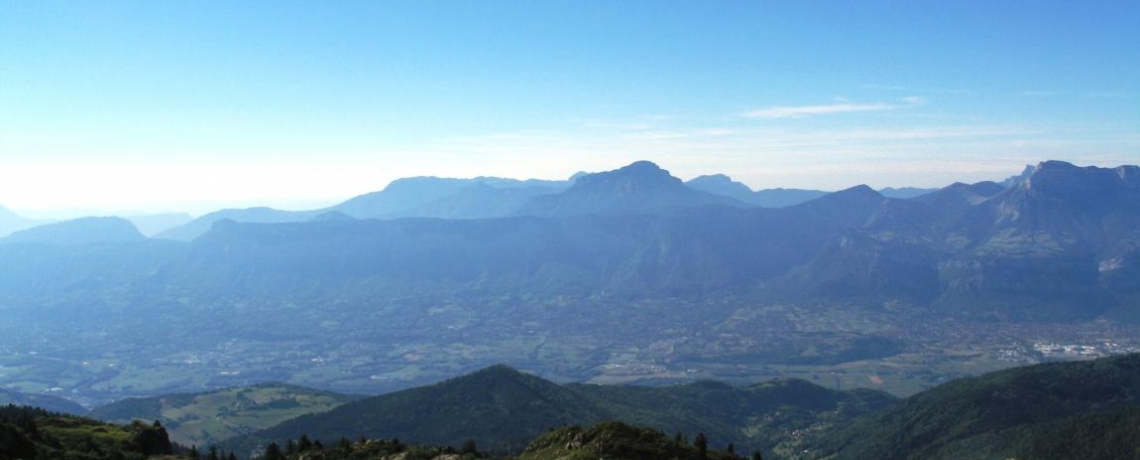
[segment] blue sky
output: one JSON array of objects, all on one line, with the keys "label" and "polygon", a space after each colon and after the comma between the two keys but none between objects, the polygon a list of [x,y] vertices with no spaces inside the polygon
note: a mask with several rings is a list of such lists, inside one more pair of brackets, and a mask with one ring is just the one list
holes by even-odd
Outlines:
[{"label": "blue sky", "polygon": [[942,186],[954,181],[999,179],[1046,158],[1103,166],[1140,163],[1140,1],[897,1],[675,2],[669,1],[429,2],[36,1],[0,3],[0,204],[32,214],[68,210],[203,210],[223,206],[313,207],[383,188],[391,179],[414,175],[564,178],[577,171],[607,170],[648,158],[686,179],[703,174],[726,173],[754,188],[798,187],[834,190],[865,183],[875,186]]}]

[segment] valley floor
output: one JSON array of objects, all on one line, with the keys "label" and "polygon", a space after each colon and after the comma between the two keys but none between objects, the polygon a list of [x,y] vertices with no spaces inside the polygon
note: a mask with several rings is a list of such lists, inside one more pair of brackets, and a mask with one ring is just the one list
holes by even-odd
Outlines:
[{"label": "valley floor", "polygon": [[[510,310],[517,302],[511,299],[482,300],[479,305],[442,301],[427,306],[415,305],[425,315],[405,315],[377,310],[375,318],[351,318],[317,310],[312,318],[294,317],[295,323],[276,322],[253,307],[249,318],[235,318],[215,327],[158,315],[146,326],[127,313],[101,320],[102,327],[74,323],[70,329],[36,328],[34,319],[0,329],[0,387],[35,394],[54,394],[91,406],[126,397],[192,391],[275,381],[359,394],[378,394],[437,381],[500,362],[558,381],[652,384],[707,379],[746,383],[778,377],[796,377],[834,388],[875,387],[903,397],[954,379],[1042,361],[1082,359],[1140,351],[1140,329],[1135,325],[1100,320],[1081,324],[965,321],[900,308],[866,309],[813,309],[785,306],[752,307],[731,299],[712,302],[641,300],[615,311],[612,303],[594,301],[585,307],[556,299],[518,313],[496,316],[477,312]],[[569,320],[551,324],[543,317],[573,309],[582,311]],[[690,318],[662,315],[662,311],[698,311]]]}]

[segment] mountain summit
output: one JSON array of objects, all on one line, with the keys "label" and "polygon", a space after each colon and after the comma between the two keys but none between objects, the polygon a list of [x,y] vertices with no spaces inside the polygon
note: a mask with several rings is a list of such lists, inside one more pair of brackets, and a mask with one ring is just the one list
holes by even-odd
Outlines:
[{"label": "mountain summit", "polygon": [[643,193],[658,190],[670,190],[682,184],[681,180],[671,175],[668,171],[649,161],[638,161],[616,170],[586,175],[577,181],[577,185],[581,186],[606,187],[613,187],[618,193]]},{"label": "mountain summit", "polygon": [[253,438],[237,439],[233,444],[244,449],[265,440],[293,438],[305,433],[318,439],[335,439],[348,431],[373,438],[395,437],[413,442],[459,445],[466,439],[478,439],[481,446],[500,450],[520,447],[549,428],[580,423],[594,423],[605,419],[607,415],[588,400],[572,390],[503,365],[498,365],[432,385],[367,398],[340,406],[328,412],[302,416],[256,433]]},{"label": "mountain summit", "polygon": [[1075,241],[1090,242],[1097,246],[1106,245],[1124,235],[1133,233],[1140,213],[1140,169],[1136,166],[1121,166],[1113,168],[1079,167],[1060,161],[1049,161],[1038,164],[1032,175],[993,200],[986,209],[988,215],[985,220],[998,228],[1049,235],[1060,242]]},{"label": "mountain summit", "polygon": [[746,206],[746,204],[737,200],[692,189],[668,172],[650,161],[638,161],[616,170],[585,175],[577,179],[574,185],[562,193],[537,197],[521,209],[520,214],[544,216],[565,216],[599,214],[653,213],[672,209],[713,205],[732,206]]},{"label": "mountain summit", "polygon": [[747,185],[733,180],[728,176],[724,174],[716,174],[712,175],[703,175],[690,180],[685,183],[689,187],[697,190],[728,197],[734,198],[741,201],[750,203],[756,200],[756,194]]}]

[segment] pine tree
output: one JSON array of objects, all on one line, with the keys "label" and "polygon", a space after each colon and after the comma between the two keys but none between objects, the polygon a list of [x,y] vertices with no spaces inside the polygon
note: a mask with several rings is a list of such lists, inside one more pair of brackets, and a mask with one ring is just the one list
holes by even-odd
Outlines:
[{"label": "pine tree", "polygon": [[698,433],[694,440],[694,444],[697,448],[699,452],[699,458],[702,460],[707,460],[707,455],[708,441],[704,433]]},{"label": "pine tree", "polygon": [[266,448],[263,459],[266,460],[283,460],[286,458],[282,453],[281,449],[279,445],[275,443],[270,443]]}]

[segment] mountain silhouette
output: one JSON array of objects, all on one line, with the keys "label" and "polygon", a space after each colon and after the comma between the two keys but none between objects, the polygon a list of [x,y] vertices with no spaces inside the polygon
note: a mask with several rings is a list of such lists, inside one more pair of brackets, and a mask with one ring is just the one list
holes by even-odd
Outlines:
[{"label": "mountain silhouette", "polygon": [[0,239],[14,232],[30,228],[45,223],[45,222],[38,221],[21,216],[3,206],[0,206]]},{"label": "mountain silhouette", "polygon": [[140,241],[146,239],[131,223],[125,219],[114,217],[88,217],[44,225],[16,232],[0,240],[1,244],[30,244],[65,245],[81,245],[97,243],[123,243]]},{"label": "mountain silhouette", "polygon": [[746,207],[743,202],[686,187],[682,181],[650,161],[639,161],[616,170],[582,176],[568,189],[560,193],[536,197],[520,210],[519,214],[550,217],[578,216],[596,214],[633,214],[658,213],[684,208],[716,205]]}]

